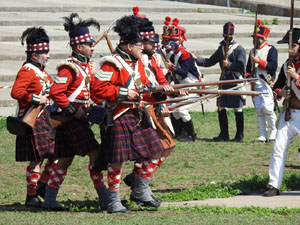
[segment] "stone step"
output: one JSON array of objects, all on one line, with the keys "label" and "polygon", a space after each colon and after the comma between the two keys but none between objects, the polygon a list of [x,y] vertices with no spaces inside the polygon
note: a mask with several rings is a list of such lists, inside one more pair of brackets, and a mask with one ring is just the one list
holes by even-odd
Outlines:
[{"label": "stone step", "polygon": [[[189,25],[191,24],[183,26],[186,28],[187,32],[186,36],[188,40],[192,39],[207,38],[222,38],[222,25]],[[22,31],[25,28],[22,26],[6,26],[0,26],[0,42],[16,42],[20,43],[20,38]],[[67,33],[62,26],[44,26],[49,36],[51,41],[70,41]],[[239,24],[235,26],[235,36],[238,38],[249,38],[253,32],[252,30],[253,26],[251,25]],[[283,37],[287,30],[285,25],[268,25],[271,30],[269,38],[275,37],[279,39]],[[94,39],[97,39],[102,33],[91,29],[91,34]],[[118,40],[119,38],[115,32],[111,31],[109,34],[110,40]],[[162,33],[162,25],[154,25],[155,29],[158,34]],[[101,30],[105,30],[106,27],[102,27]]]}]

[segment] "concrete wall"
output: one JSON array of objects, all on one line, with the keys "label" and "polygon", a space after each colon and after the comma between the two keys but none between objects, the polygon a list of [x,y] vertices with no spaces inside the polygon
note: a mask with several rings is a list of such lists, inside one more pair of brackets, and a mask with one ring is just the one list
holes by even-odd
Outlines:
[{"label": "concrete wall", "polygon": [[[256,7],[260,9],[259,10],[258,13],[267,15],[284,16],[289,17],[290,15],[290,1],[285,1],[275,0],[271,1],[267,0],[258,1],[242,0],[230,0],[230,7],[244,8],[248,10],[255,11],[256,11]],[[187,2],[191,3],[206,4],[222,6],[227,6],[227,0],[169,0],[172,1]],[[300,2],[299,0],[295,0],[294,5],[295,3],[294,16],[296,17],[300,17]]]}]

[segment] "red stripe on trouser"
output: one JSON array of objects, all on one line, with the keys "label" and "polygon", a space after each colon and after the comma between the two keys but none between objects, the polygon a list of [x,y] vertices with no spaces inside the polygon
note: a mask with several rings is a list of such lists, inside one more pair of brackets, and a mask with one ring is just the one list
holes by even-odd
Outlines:
[{"label": "red stripe on trouser", "polygon": [[116,169],[110,166],[108,166],[108,172],[107,170],[108,180],[108,184],[109,190],[114,191],[118,191],[120,186],[121,176],[122,170],[120,169]]},{"label": "red stripe on trouser", "polygon": [[102,187],[106,184],[104,184],[103,172],[101,171],[94,171],[93,172],[92,167],[93,166],[89,165],[88,170],[89,168],[90,176],[94,184],[95,189],[96,188]]},{"label": "red stripe on trouser", "polygon": [[57,166],[56,164],[52,164],[51,167],[51,171],[49,180],[48,185],[50,187],[54,188],[59,189],[61,185],[64,180],[67,173],[67,170],[62,169]]},{"label": "red stripe on trouser", "polygon": [[159,159],[145,159],[141,164],[139,163],[135,163],[135,167],[137,167],[135,171],[136,171],[137,175],[145,179],[150,180],[152,175],[156,171],[158,167]]},{"label": "red stripe on trouser", "polygon": [[42,174],[39,180],[42,184],[43,183],[47,184],[49,180],[50,176],[51,167],[52,163],[55,163],[51,160],[47,160],[46,165],[45,163],[44,170],[43,169]]},{"label": "red stripe on trouser", "polygon": [[36,195],[36,189],[38,180],[40,176],[40,168],[31,168],[29,165],[26,169],[26,173],[27,191],[27,195]]}]

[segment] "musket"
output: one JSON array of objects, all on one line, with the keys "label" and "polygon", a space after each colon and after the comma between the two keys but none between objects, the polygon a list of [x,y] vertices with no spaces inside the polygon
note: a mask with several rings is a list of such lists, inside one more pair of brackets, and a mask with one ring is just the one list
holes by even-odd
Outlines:
[{"label": "musket", "polygon": [[[186,105],[196,103],[194,102],[200,101],[202,105],[204,100],[208,100],[214,97],[220,96],[217,94],[207,94],[209,95],[205,95],[197,98],[190,99],[186,101],[172,105],[168,107],[166,107],[170,110],[169,111],[175,110],[175,109]],[[239,88],[239,86],[237,86],[233,87],[225,90],[234,90]]]},{"label": "musket", "polygon": [[172,111],[177,108],[187,105],[194,103],[198,101],[202,101],[205,100],[218,96],[217,94],[209,94],[207,95],[201,96],[201,97],[185,101],[169,106],[167,106],[167,109],[170,111]]},{"label": "musket", "polygon": [[[230,34],[230,28],[229,26],[227,30],[226,41],[224,50],[224,54],[223,61],[226,60],[227,60],[228,54],[229,43],[230,37],[229,38]],[[222,61],[222,69],[221,74],[219,79],[220,81],[224,80],[225,72],[225,68]],[[217,100],[218,111],[221,111],[221,98],[220,96]],[[219,87],[219,89],[222,89],[222,84],[220,84]]]},{"label": "musket", "polygon": [[112,28],[116,22],[116,20],[114,20],[106,29],[99,37],[93,44],[93,47],[99,43],[103,38],[104,36],[106,39],[106,35],[107,36],[109,32]]},{"label": "musket", "polygon": [[[254,35],[254,39],[253,43],[254,45],[253,52],[253,56],[256,56],[257,40],[257,30],[258,26],[257,19],[257,5],[256,7],[255,18]],[[254,77],[256,76],[256,66],[254,62],[252,62],[252,67],[251,76]],[[254,91],[255,91],[255,83],[251,83],[251,90]]]},{"label": "musket", "polygon": [[[191,83],[179,84],[169,85],[174,89],[179,89],[193,87],[197,87],[214,85],[227,84],[235,84],[247,82],[252,82],[258,79],[256,78],[248,78],[250,79],[245,79],[229,80],[213,81],[203,82]],[[156,86],[146,86],[136,91],[140,93],[151,92],[156,93],[154,92],[159,92],[163,91],[165,86],[163,85],[160,85]]]},{"label": "musket", "polygon": [[[268,92],[252,91],[241,91],[229,90],[223,89],[225,90],[215,89],[216,90],[211,89],[207,90],[203,89],[188,89],[186,90],[190,93],[205,94],[210,94],[227,95],[240,95],[257,96],[263,94],[268,94]],[[176,89],[175,89],[173,93],[179,93],[180,90]]]},{"label": "musket", "polygon": [[[291,9],[290,14],[291,12],[290,21],[289,39],[289,55],[288,66],[292,66],[293,62],[292,50],[293,28],[294,7],[294,0],[291,0]],[[288,99],[286,99],[285,104],[285,121],[289,121],[290,117],[290,100]],[[287,75],[286,93],[288,95],[290,95],[291,91],[291,84],[292,80],[289,75],[288,77]]]}]

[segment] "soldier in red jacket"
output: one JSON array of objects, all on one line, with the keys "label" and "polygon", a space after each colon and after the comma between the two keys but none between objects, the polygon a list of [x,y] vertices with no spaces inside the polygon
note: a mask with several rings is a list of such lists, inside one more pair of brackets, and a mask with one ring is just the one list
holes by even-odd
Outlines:
[{"label": "soldier in red jacket", "polygon": [[[145,24],[141,29],[139,33],[142,38],[144,42],[143,58],[142,59],[145,69],[147,77],[153,87],[160,85],[165,85],[164,89],[171,93],[174,89],[170,86],[163,73],[162,69],[158,64],[157,54],[155,54],[155,44],[159,42],[159,35],[155,33],[155,30],[153,26],[151,21],[148,20],[148,18],[144,18],[143,20]],[[170,114],[169,110],[163,105],[148,105],[146,107],[149,114],[153,123],[153,127],[157,133],[164,147],[164,150],[161,155],[158,159],[157,167],[154,169],[158,169],[168,156],[175,147],[175,143],[170,132],[167,124],[164,117]],[[133,186],[132,185],[134,178],[134,171],[124,178],[124,182],[129,186]],[[141,161],[136,163],[141,163],[142,159]]]},{"label": "soldier in red jacket", "polygon": [[103,145],[104,157],[108,162],[108,185],[109,189],[107,210],[109,213],[124,212],[129,212],[121,203],[119,195],[120,182],[121,178],[121,170],[123,162],[142,159],[142,163],[135,163],[135,178],[132,187],[132,192],[130,198],[138,204],[148,207],[159,207],[160,202],[153,198],[149,185],[149,181],[157,166],[159,156],[164,148],[157,134],[151,126],[144,111],[142,100],[152,101],[161,99],[162,95],[159,93],[150,95],[146,93],[142,94],[137,93],[137,89],[142,88],[146,83],[151,84],[146,76],[144,66],[141,60],[143,48],[143,43],[141,38],[138,33],[143,19],[133,15],[131,16],[126,16],[118,20],[114,29],[120,35],[120,42],[115,51],[115,55],[104,57],[100,60],[100,69],[96,76],[94,90],[95,94],[98,98],[106,100],[113,110],[113,126],[108,126],[101,128],[101,144]]},{"label": "soldier in red jacket", "polygon": [[[93,19],[83,20],[75,13],[71,13],[70,17],[64,17],[65,22],[64,26],[70,37],[70,45],[72,49],[72,55],[67,58],[65,62],[57,66],[58,73],[50,90],[50,95],[58,108],[58,112],[66,117],[72,118],[70,121],[56,128],[55,143],[55,153],[58,158],[58,164],[51,167],[52,171],[46,192],[45,201],[42,208],[59,211],[64,209],[56,200],[57,193],[67,173],[68,166],[70,166],[75,155],[88,155],[90,160],[88,169],[95,188],[98,194],[100,206],[103,211],[106,207],[106,199],[105,194],[107,190],[103,182],[103,174],[100,169],[95,169],[94,163],[100,152],[100,147],[90,127],[88,122],[84,119],[86,115],[85,109],[89,107],[89,102],[90,98],[94,99],[90,89],[94,81],[93,64],[90,60],[93,54],[93,40],[89,32],[88,26],[92,25],[100,30],[100,24]],[[74,22],[77,18],[78,22]]]},{"label": "soldier in red jacket", "polygon": [[[26,51],[27,57],[26,61],[18,73],[11,92],[11,96],[18,101],[18,117],[23,118],[26,113],[34,107],[41,105],[46,105],[49,101],[49,87],[53,80],[45,70],[49,57],[49,38],[45,30],[41,27],[32,27],[25,30],[21,37],[21,43],[24,44],[24,40],[26,39],[27,49]],[[45,166],[43,173],[41,175],[41,166],[44,158],[54,158],[54,140],[47,135],[51,129],[45,119],[45,114],[42,112],[36,120],[34,128],[27,131],[25,135],[17,135],[16,142],[16,161],[30,161],[30,162],[26,170],[27,194],[25,205],[28,206],[41,207],[42,203],[37,196],[38,195],[44,197],[46,185],[50,175],[50,166],[53,162],[53,160],[48,160]]]}]

